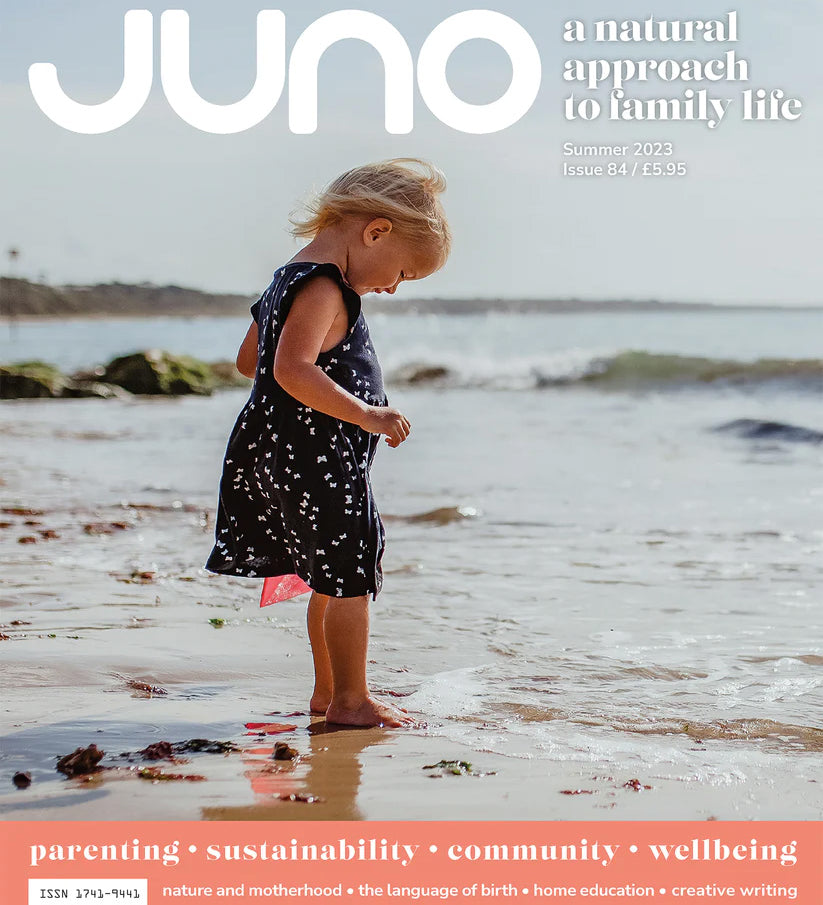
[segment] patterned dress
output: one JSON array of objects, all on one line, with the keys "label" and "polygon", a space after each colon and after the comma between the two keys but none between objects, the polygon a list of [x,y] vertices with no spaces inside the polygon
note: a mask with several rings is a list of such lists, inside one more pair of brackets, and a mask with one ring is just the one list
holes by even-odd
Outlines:
[{"label": "patterned dress", "polygon": [[214,547],[204,568],[212,572],[250,577],[271,577],[296,574],[319,594],[342,597],[370,594],[375,600],[382,586],[381,562],[386,534],[373,498],[369,474],[380,436],[311,408],[292,397],[273,378],[273,363],[279,336],[297,290],[320,273],[338,281],[350,317],[347,336],[333,348],[319,354],[316,363],[333,381],[370,405],[388,405],[381,369],[370,339],[359,296],[345,282],[339,267],[330,263],[293,262],[276,270],[272,283],[250,310],[258,326],[258,362],[250,398],[241,410],[228,441],[220,486]]}]

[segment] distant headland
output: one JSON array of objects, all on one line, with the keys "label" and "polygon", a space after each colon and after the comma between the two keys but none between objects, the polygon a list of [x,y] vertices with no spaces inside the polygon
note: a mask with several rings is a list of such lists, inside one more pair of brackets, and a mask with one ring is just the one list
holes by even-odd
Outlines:
[{"label": "distant headland", "polygon": [[[134,285],[115,282],[88,286],[71,285],[56,287],[13,278],[0,277],[0,319],[7,320],[136,317],[247,317],[254,297],[237,294],[217,294],[172,285],[160,286],[148,283]],[[369,296],[365,302],[366,311],[381,313],[464,314],[498,311],[516,313],[577,313],[650,311],[729,310],[764,309],[764,305],[719,304],[691,302],[664,302],[656,300],[582,300],[574,298],[537,299],[533,298],[442,298],[404,299]]]}]

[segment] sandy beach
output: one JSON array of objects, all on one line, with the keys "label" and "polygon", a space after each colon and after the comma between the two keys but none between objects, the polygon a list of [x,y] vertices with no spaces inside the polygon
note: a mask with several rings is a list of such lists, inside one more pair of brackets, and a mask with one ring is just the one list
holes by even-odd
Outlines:
[{"label": "sandy beach", "polygon": [[[819,446],[778,442],[759,446],[705,430],[743,415],[765,418],[779,410],[788,422],[810,426],[812,396],[696,390],[677,394],[394,387],[393,396],[416,426],[414,445],[378,454],[373,478],[388,532],[385,590],[372,608],[371,679],[373,690],[408,708],[425,726],[405,731],[338,729],[307,713],[311,659],[305,631],[305,597],[260,610],[258,581],[210,575],[201,568],[212,541],[216,482],[227,430],[246,395],[235,389],[208,398],[20,401],[3,404],[0,633],[2,815],[5,820],[166,819],[512,819],[543,820],[704,819],[813,820],[821,818],[819,694],[822,657],[819,626]],[[234,750],[152,761],[137,753],[153,744],[193,740],[231,742]],[[55,770],[57,758],[93,743],[105,752],[101,772],[69,779]],[[10,781],[17,770],[31,773],[32,785],[17,790]],[[290,761],[272,758],[278,742],[295,752]],[[201,778],[164,780],[151,771]]]}]

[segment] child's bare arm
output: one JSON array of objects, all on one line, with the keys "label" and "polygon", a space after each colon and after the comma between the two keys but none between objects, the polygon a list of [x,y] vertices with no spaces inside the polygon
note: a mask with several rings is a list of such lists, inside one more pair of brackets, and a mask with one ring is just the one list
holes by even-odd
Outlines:
[{"label": "child's bare arm", "polygon": [[252,379],[255,377],[258,354],[258,327],[256,322],[253,320],[250,326],[238,352],[236,362],[236,366],[239,372],[245,376]]},{"label": "child's bare arm", "polygon": [[340,288],[330,277],[318,276],[296,294],[281,332],[274,360],[274,377],[283,389],[306,406],[339,419],[353,423],[372,433],[386,434],[389,446],[398,446],[408,435],[411,426],[401,413],[389,407],[371,406],[350,393],[330,378],[315,363],[325,338],[336,319],[341,318],[347,323],[348,319]]}]

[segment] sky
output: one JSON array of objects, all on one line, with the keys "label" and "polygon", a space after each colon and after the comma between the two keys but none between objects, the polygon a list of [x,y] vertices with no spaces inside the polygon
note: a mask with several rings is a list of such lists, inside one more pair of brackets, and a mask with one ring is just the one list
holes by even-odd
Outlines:
[{"label": "sky", "polygon": [[[566,122],[562,101],[572,90],[562,79],[564,60],[571,57],[686,58],[721,55],[729,45],[570,45],[560,39],[566,19],[716,18],[734,7],[719,2],[562,0],[550,3],[495,1],[484,5],[519,21],[537,44],[542,63],[542,88],[532,108],[517,124],[492,135],[465,135],[438,121],[416,92],[414,131],[407,135],[388,135],[383,127],[383,66],[376,51],[360,41],[343,41],[327,50],[319,67],[319,130],[310,136],[290,133],[286,91],[272,114],[255,128],[236,135],[208,135],[184,123],[167,104],[159,79],[159,17],[166,4],[145,3],[155,18],[155,79],[148,103],[130,123],[106,135],[78,135],[53,124],[36,105],[28,84],[28,67],[34,62],[54,62],[66,94],[83,103],[101,103],[117,91],[123,78],[123,15],[133,4],[111,1],[2,0],[0,27],[0,271],[57,284],[117,281],[183,285],[214,292],[258,293],[300,246],[288,233],[288,216],[308,194],[353,165],[398,155],[430,158],[445,171],[450,186],[443,200],[454,232],[454,252],[445,269],[423,282],[404,286],[396,297],[562,298],[820,304],[823,273],[823,186],[819,150],[823,145],[823,57],[817,48],[823,33],[823,7],[818,0],[786,0],[780,4],[750,3],[740,10],[740,40],[733,49],[751,65],[750,85],[708,84],[713,96],[738,98],[744,87],[780,88],[805,103],[798,122],[743,123],[736,110],[713,132],[701,123]],[[319,16],[346,7],[380,14],[402,32],[415,60],[427,35],[448,16],[474,6],[428,0],[347,4],[200,0],[170,7],[189,11],[192,31],[191,78],[201,95],[214,103],[232,103],[247,94],[256,76],[255,16],[261,8],[280,8],[286,15],[287,48]],[[634,140],[670,141],[689,174],[679,178],[574,178],[562,175],[563,144],[631,144]],[[504,50],[490,41],[473,40],[454,50],[447,72],[452,92],[471,104],[491,103],[507,89],[513,68]],[[657,96],[678,96],[687,85],[654,89]],[[13,264],[5,253],[12,247],[21,252]]]}]

